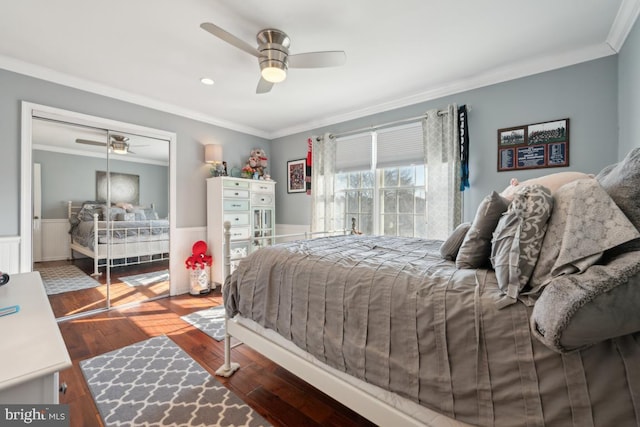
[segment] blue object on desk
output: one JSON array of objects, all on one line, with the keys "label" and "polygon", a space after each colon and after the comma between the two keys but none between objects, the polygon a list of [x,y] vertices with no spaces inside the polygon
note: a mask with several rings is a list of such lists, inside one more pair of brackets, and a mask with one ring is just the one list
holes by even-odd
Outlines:
[{"label": "blue object on desk", "polygon": [[12,314],[19,312],[20,308],[20,306],[19,305],[16,305],[12,306],[7,306],[9,307],[0,308],[0,317]]}]

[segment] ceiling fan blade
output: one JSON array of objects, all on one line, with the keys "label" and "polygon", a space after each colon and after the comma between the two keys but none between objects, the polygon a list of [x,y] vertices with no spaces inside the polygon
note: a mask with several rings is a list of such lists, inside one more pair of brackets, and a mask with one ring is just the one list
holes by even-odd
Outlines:
[{"label": "ceiling fan blade", "polygon": [[313,52],[288,55],[288,64],[289,68],[315,68],[339,66],[343,65],[346,61],[346,53],[343,51],[325,51],[321,52]]},{"label": "ceiling fan blade", "polygon": [[200,25],[201,28],[224,41],[254,56],[259,58],[259,53],[257,49],[223,29],[209,22],[205,22]]},{"label": "ceiling fan blade", "polygon": [[107,144],[106,142],[102,142],[89,140],[83,139],[76,139],[76,143],[92,145],[101,146],[106,146]]},{"label": "ceiling fan blade", "polygon": [[266,93],[270,91],[274,85],[274,83],[268,81],[261,77],[258,84],[256,89],[256,93],[259,94]]}]

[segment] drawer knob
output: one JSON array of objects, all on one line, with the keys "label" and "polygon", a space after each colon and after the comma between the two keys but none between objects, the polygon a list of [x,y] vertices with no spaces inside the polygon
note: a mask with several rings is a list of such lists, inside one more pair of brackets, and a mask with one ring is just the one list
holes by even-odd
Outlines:
[{"label": "drawer knob", "polygon": [[237,192],[235,193],[233,194],[237,196],[240,194]]}]

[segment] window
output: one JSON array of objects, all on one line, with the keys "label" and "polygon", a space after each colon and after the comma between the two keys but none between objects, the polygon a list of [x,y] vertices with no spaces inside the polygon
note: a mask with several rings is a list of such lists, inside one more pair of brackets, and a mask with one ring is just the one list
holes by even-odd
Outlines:
[{"label": "window", "polygon": [[422,134],[422,127],[419,122],[346,138],[338,138],[336,146],[335,205],[337,228],[351,228],[351,217],[356,219],[358,229],[367,234],[378,234],[414,237],[426,237],[426,210],[425,171]]}]

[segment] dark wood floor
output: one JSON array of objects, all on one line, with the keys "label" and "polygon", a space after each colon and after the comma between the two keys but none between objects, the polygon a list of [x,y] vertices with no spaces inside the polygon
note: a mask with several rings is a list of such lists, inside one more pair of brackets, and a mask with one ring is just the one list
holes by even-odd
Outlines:
[{"label": "dark wood floor", "polygon": [[[61,396],[61,403],[70,404],[70,422],[72,427],[103,426],[98,412],[79,367],[81,361],[154,336],[167,335],[208,371],[213,375],[216,369],[223,364],[224,346],[182,320],[179,316],[223,303],[219,289],[206,296],[183,295],[142,303],[137,306],[110,311],[87,317],[64,321],[59,324],[73,363],[72,367],[60,373],[60,381],[68,385],[67,393]],[[241,364],[241,369],[228,379],[215,377],[275,426],[372,426],[369,422],[264,357],[255,352],[245,345],[240,345],[231,350],[233,359]]]}]

